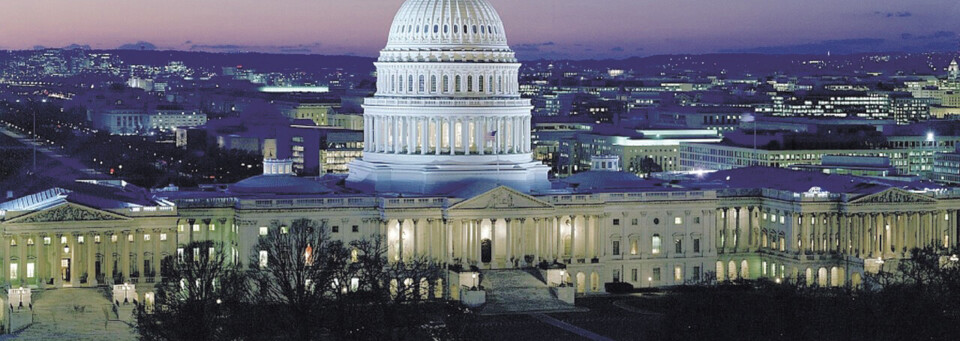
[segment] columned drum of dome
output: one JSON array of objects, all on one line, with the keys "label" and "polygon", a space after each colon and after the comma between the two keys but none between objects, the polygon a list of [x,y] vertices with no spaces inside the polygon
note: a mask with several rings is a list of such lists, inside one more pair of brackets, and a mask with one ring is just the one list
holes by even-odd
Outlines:
[{"label": "columned drum of dome", "polygon": [[549,189],[548,167],[532,159],[530,139],[532,107],[529,100],[520,98],[518,81],[520,65],[508,45],[502,22],[498,14],[486,0],[408,0],[400,8],[391,27],[388,42],[376,64],[378,75],[376,95],[364,102],[365,146],[363,159],[351,163],[348,184],[354,188],[384,192],[435,194],[444,193],[470,183],[480,181],[503,184],[526,192]]}]

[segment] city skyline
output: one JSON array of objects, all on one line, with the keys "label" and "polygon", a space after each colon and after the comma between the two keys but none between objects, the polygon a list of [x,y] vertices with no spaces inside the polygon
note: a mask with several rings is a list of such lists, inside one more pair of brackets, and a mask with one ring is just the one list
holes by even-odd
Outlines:
[{"label": "city skyline", "polygon": [[[664,5],[648,1],[605,0],[602,8],[591,2],[560,0],[545,8],[539,1],[518,2],[490,0],[498,9],[510,34],[508,38],[522,59],[550,58],[557,59],[623,58],[658,54],[733,52],[780,53],[848,53],[890,51],[951,51],[957,49],[959,24],[950,19],[960,13],[960,4],[942,0],[916,1],[907,6],[901,2],[890,0],[877,1],[869,5],[825,1],[795,2],[739,0],[720,2],[686,0]],[[43,0],[4,4],[8,8],[0,14],[0,49],[29,49],[38,47],[88,46],[95,49],[148,48],[218,52],[250,51],[255,52],[375,56],[384,43],[394,7],[399,7],[400,1],[366,0],[333,3],[328,1],[285,0],[269,4],[246,0],[228,2],[219,0],[196,4],[181,0],[151,3],[98,0],[79,2]]]}]

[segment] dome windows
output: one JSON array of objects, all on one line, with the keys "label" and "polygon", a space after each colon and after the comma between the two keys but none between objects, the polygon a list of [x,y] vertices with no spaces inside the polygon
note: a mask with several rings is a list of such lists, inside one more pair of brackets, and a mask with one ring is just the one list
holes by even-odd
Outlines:
[{"label": "dome windows", "polygon": [[443,33],[446,34],[448,34],[449,30],[449,25],[446,25],[445,23]]}]

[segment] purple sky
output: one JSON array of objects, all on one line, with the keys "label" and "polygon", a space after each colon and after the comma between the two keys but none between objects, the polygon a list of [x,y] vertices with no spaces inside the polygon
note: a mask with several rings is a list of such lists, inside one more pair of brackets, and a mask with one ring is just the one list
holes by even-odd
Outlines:
[{"label": "purple sky", "polygon": [[[629,56],[669,53],[701,53],[774,47],[755,51],[817,51],[821,49],[856,52],[860,50],[931,50],[956,49],[960,28],[960,0],[803,0],[490,0],[504,19],[511,45],[524,57],[620,58]],[[73,44],[89,45],[94,48],[115,48],[124,44],[147,41],[162,49],[221,51],[250,50],[254,51],[373,55],[385,44],[388,27],[402,0],[20,0],[3,2],[0,6],[0,49],[26,49],[37,45],[57,47]],[[856,41],[830,42],[828,41],[861,39]]]}]

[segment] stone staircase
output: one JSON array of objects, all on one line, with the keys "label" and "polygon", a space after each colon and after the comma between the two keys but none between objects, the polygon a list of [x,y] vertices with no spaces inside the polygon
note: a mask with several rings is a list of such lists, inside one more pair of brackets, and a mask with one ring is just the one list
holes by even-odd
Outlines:
[{"label": "stone staircase", "polygon": [[486,303],[481,309],[479,313],[485,315],[554,312],[580,311],[584,309],[558,300],[546,283],[539,271],[530,269],[522,270],[483,270],[483,285],[486,291]]}]

